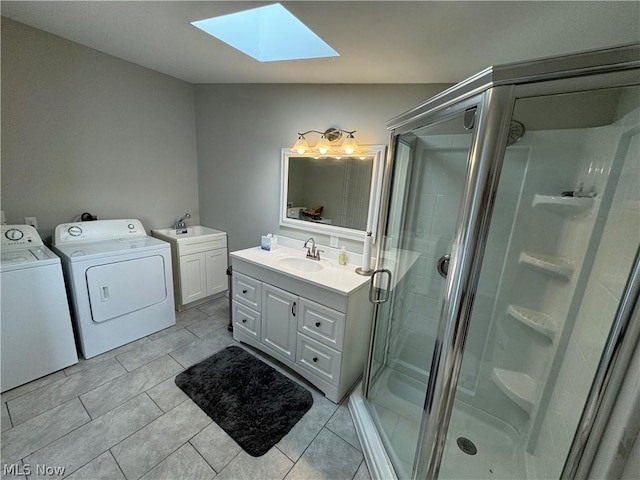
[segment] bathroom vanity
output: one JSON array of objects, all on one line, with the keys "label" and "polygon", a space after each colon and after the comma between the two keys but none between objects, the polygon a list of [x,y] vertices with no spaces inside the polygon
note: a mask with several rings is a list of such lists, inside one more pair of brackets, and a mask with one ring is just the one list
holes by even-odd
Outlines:
[{"label": "bathroom vanity", "polygon": [[233,338],[263,351],[292,369],[316,386],[332,401],[338,403],[362,375],[369,345],[372,305],[368,299],[370,278],[356,274],[354,265],[342,266],[331,260],[314,260],[305,258],[304,251],[282,247],[272,251],[265,251],[257,247],[230,253],[233,274],[232,291]]}]

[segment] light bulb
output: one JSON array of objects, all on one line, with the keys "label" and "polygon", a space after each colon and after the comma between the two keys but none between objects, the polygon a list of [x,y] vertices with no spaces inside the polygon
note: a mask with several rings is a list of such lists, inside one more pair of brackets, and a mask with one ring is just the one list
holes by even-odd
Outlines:
[{"label": "light bulb", "polygon": [[356,141],[352,133],[349,133],[347,137],[344,141],[342,145],[342,150],[348,155],[350,155],[354,153],[358,150],[358,146]]},{"label": "light bulb", "polygon": [[294,145],[290,150],[299,154],[304,154],[308,149],[309,151],[309,146],[306,140],[303,135],[300,135]]},{"label": "light bulb", "polygon": [[323,134],[320,139],[316,145],[315,148],[318,152],[324,155],[325,154],[329,151],[330,147],[330,145],[328,140]]}]

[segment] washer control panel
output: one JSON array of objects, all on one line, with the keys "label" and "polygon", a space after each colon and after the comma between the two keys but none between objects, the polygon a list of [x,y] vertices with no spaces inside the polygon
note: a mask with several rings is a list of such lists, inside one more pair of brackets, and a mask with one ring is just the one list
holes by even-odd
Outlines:
[{"label": "washer control panel", "polygon": [[1,225],[1,234],[0,245],[3,250],[8,249],[19,249],[42,246],[43,243],[36,229],[30,225]]},{"label": "washer control panel", "polygon": [[82,242],[109,240],[140,237],[146,236],[146,232],[141,222],[135,219],[120,219],[116,220],[102,220],[61,224],[56,227],[53,241],[54,245],[65,245]]}]

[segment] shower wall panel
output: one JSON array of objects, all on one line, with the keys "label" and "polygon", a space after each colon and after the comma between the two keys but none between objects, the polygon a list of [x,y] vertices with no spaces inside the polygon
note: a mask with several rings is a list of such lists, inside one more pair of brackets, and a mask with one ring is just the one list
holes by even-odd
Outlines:
[{"label": "shower wall panel", "polygon": [[[640,153],[640,111],[636,108],[612,125],[591,130],[583,166],[583,174],[587,182],[594,185],[597,192],[602,192],[610,174],[619,176],[618,184],[609,186],[615,189],[610,209],[584,294],[559,372],[552,372],[557,378],[550,402],[541,416],[542,424],[539,435],[531,440],[536,448],[528,458],[528,478],[550,478],[559,476],[581,413],[581,407],[588,392],[595,372],[631,266],[629,259],[633,258],[640,242]],[[621,166],[614,165],[611,172],[611,162],[618,155]],[[628,111],[628,104],[622,104],[619,111]],[[616,167],[622,171],[615,172]]]}]

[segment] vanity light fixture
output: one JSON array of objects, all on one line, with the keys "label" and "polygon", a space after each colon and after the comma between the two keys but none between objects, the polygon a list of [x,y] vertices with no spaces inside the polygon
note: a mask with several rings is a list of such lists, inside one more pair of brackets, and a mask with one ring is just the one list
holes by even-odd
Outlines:
[{"label": "vanity light fixture", "polygon": [[[323,132],[315,130],[309,130],[302,133],[298,133],[298,138],[291,149],[291,151],[299,154],[303,154],[312,151],[324,155],[333,151],[343,153],[350,155],[358,151],[358,146],[353,134],[357,131],[348,131],[336,128],[329,128]],[[319,133],[321,136],[316,145],[312,149],[304,136],[310,133]],[[333,147],[332,144],[341,138],[343,133],[348,134],[341,147]]]}]

